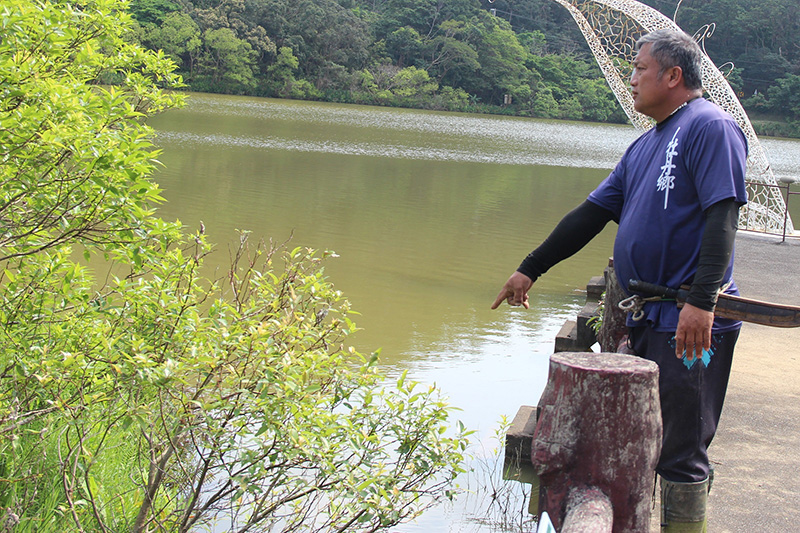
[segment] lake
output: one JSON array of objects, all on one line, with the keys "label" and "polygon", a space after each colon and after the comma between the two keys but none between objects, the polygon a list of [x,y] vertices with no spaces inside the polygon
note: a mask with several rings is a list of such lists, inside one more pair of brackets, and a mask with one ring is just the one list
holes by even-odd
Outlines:
[{"label": "lake", "polygon": [[[507,495],[506,501],[493,501],[481,494],[490,488],[499,441],[494,437],[502,415],[512,419],[520,405],[535,405],[544,386],[555,335],[565,320],[572,319],[585,301],[584,287],[591,277],[601,275],[611,253],[616,225],[609,226],[576,256],[552,269],[531,289],[530,310],[504,306],[493,312],[489,308],[505,280],[569,209],[579,204],[610,170],[637,133],[629,126],[622,126],[200,94],[190,94],[188,107],[151,118],[164,167],[155,174],[167,201],[159,210],[163,219],[180,219],[191,231],[203,224],[211,242],[219,244],[209,263],[224,265],[228,258],[228,244],[238,240],[237,230],[250,230],[253,237],[334,251],[340,256],[326,264],[326,275],[362,315],[355,322],[362,329],[350,338],[354,347],[366,353],[381,349],[382,366],[391,377],[407,370],[412,380],[436,384],[459,410],[456,417],[478,433],[474,440],[475,468],[485,473],[463,483],[475,491],[452,506],[439,506],[413,523],[396,527],[397,532],[516,531],[525,514],[518,494]],[[770,139],[763,141],[776,175],[789,175],[800,166],[800,142]]]}]

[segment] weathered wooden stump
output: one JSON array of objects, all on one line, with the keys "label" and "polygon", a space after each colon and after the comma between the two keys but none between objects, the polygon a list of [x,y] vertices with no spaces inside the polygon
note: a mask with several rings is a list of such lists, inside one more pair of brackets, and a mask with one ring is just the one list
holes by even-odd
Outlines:
[{"label": "weathered wooden stump", "polygon": [[562,352],[551,355],[548,382],[539,403],[539,415],[531,453],[532,463],[540,478],[539,510],[548,512],[556,528],[560,530],[566,516],[568,497],[573,490],[596,489],[607,495],[613,508],[613,532],[645,532],[649,530],[650,507],[654,480],[654,471],[660,451],[662,426],[658,390],[658,367],[653,363],[634,356],[611,353]]},{"label": "weathered wooden stump", "polygon": [[618,308],[619,302],[627,297],[618,281],[614,269],[613,258],[610,258],[607,267],[604,272],[604,286],[605,292],[603,302],[603,313],[602,326],[597,334],[597,340],[603,352],[627,353],[625,344],[628,330],[626,323],[627,313]]},{"label": "weathered wooden stump", "polygon": [[580,489],[576,488],[571,490],[567,504],[565,517],[561,533],[611,533],[613,526],[613,508],[609,497],[599,489],[593,487]]}]

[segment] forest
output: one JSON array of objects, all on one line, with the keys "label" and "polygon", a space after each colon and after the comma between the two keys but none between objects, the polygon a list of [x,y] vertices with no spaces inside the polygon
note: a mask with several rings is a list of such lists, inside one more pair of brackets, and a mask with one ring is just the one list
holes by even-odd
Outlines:
[{"label": "forest", "polygon": [[[605,81],[569,12],[552,0],[281,0],[132,0],[130,8],[136,22],[133,39],[150,50],[160,50],[175,61],[188,89],[196,91],[538,117],[622,123],[627,120]],[[711,23],[715,25],[703,43],[710,57],[724,71],[761,134],[800,136],[800,4],[793,0],[645,0],[692,34]]]}]

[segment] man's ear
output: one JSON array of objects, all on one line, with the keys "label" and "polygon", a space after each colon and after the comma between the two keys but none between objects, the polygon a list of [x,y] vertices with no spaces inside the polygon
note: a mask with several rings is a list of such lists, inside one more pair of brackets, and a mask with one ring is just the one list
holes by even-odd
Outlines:
[{"label": "man's ear", "polygon": [[683,77],[682,68],[678,66],[674,66],[666,70],[665,74],[667,77],[668,86],[671,88],[677,87],[683,81]]}]

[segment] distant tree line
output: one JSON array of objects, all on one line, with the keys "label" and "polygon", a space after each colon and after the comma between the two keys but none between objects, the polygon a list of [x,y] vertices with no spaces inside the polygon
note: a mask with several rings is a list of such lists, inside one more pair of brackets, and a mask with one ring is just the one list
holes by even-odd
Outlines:
[{"label": "distant tree line", "polygon": [[549,46],[543,31],[515,31],[509,21],[490,12],[476,0],[186,0],[133,0],[130,7],[138,25],[135,38],[148,48],[159,49],[175,60],[190,90],[448,110],[502,113],[549,118],[625,122],[625,117],[589,53]]},{"label": "distant tree line", "polygon": [[[138,23],[134,37],[146,47],[162,50],[175,61],[190,90],[448,110],[500,113],[549,118],[620,122],[626,120],[567,10],[549,0],[381,0],[131,0],[131,10]],[[788,131],[800,124],[800,4],[794,0],[684,0],[677,11],[677,22],[690,33],[714,22],[717,30],[705,40],[705,48],[717,64],[734,63],[729,79],[748,110],[765,119],[778,115]],[[644,0],[672,18],[677,10],[674,0]]]}]

